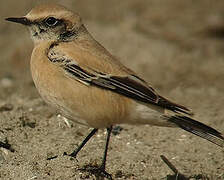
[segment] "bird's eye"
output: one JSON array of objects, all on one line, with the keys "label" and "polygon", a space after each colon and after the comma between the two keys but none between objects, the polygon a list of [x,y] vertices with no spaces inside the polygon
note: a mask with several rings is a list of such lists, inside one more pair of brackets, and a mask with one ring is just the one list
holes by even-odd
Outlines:
[{"label": "bird's eye", "polygon": [[51,27],[56,26],[59,21],[53,17],[50,17],[46,19],[45,22],[47,26]]}]

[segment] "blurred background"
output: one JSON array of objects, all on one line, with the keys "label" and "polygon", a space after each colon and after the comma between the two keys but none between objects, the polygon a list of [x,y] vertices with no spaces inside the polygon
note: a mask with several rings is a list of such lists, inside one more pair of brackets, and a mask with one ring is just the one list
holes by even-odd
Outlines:
[{"label": "blurred background", "polygon": [[[46,156],[59,154],[64,151],[72,151],[74,144],[78,144],[88,133],[88,129],[75,124],[70,128],[58,125],[64,121],[57,120],[53,112],[42,101],[35,88],[30,75],[29,62],[33,47],[28,31],[23,26],[3,21],[7,17],[22,16],[28,13],[35,5],[48,2],[61,4],[80,14],[86,26],[93,36],[124,64],[135,71],[142,77],[150,83],[162,94],[172,100],[190,107],[195,113],[195,118],[215,128],[224,133],[224,7],[224,1],[220,0],[190,0],[186,1],[174,0],[131,0],[127,1],[113,0],[109,1],[101,0],[40,0],[18,1],[10,0],[0,2],[0,137],[0,141],[8,140],[17,152],[0,155],[0,162],[5,164],[0,167],[0,178],[7,179],[15,177],[21,179],[37,176],[37,179],[46,178],[59,179],[75,177],[86,177],[75,172],[78,164],[62,157],[52,162],[46,161]],[[183,173],[193,177],[213,179],[224,179],[224,151],[212,144],[184,132],[172,129],[154,128],[146,126],[137,127],[129,126],[121,126],[126,129],[113,139],[108,165],[108,171],[112,173],[116,179],[160,179],[172,173],[161,161],[159,156],[164,153],[171,159]],[[82,163],[93,163],[95,159],[93,150],[98,149],[100,159],[105,139],[102,132],[97,139],[90,143],[86,151],[81,155]],[[111,151],[117,147],[121,148],[119,152]],[[59,172],[56,168],[61,165],[63,170]],[[16,162],[19,166],[17,167],[11,162]],[[69,162],[72,168],[66,168]],[[39,159],[42,163],[37,163]]]}]

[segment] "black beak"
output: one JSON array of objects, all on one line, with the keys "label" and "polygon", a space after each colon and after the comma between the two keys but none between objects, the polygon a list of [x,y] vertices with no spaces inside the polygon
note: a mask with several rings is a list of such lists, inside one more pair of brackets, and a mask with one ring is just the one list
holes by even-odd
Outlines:
[{"label": "black beak", "polygon": [[30,25],[33,23],[25,17],[21,17],[17,18],[13,17],[9,17],[11,18],[6,18],[5,20],[13,22],[18,23],[25,25]]}]

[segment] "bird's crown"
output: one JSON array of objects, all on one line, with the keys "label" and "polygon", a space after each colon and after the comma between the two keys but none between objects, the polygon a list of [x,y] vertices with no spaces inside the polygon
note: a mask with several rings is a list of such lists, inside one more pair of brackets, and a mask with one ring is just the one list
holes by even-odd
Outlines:
[{"label": "bird's crown", "polygon": [[54,18],[57,20],[62,21],[66,24],[67,30],[72,30],[73,26],[77,26],[78,28],[82,24],[80,16],[78,14],[71,11],[64,7],[65,6],[54,4],[43,4],[35,7],[25,16],[27,19],[34,22],[37,21],[47,20],[47,18]]}]

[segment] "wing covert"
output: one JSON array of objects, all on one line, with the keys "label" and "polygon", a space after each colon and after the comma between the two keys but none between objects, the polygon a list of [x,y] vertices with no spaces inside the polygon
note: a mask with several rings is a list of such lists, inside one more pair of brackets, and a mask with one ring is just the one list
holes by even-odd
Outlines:
[{"label": "wing covert", "polygon": [[[172,102],[168,100],[157,94],[155,90],[151,86],[147,85],[145,81],[135,75],[130,74],[125,76],[121,76],[110,74],[103,73],[93,69],[89,67],[84,67],[79,65],[74,59],[70,58],[59,52],[50,47],[49,51],[47,55],[49,60],[56,65],[60,66],[65,72],[69,76],[86,85],[96,86],[100,88],[112,91],[143,103],[149,104],[153,104],[173,111],[178,113],[178,112],[187,114],[191,115],[190,110],[185,107]],[[57,44],[54,45],[57,46]]]}]

